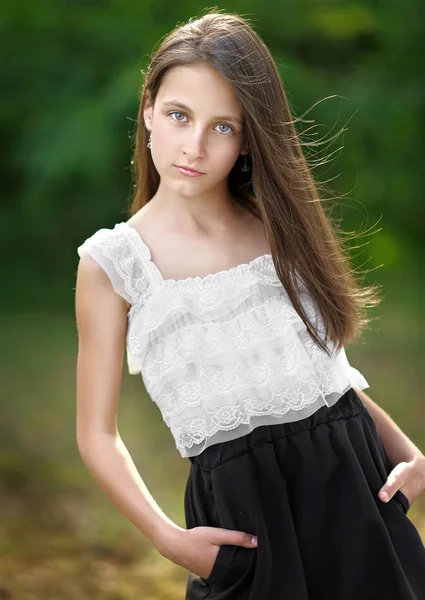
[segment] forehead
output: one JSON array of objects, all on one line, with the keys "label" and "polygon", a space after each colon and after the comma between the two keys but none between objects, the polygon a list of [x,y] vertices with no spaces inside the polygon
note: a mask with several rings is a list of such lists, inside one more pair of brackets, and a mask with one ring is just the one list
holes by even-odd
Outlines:
[{"label": "forehead", "polygon": [[161,103],[173,100],[177,100],[193,109],[193,111],[201,113],[207,111],[216,113],[218,109],[220,113],[225,112],[238,117],[242,117],[242,109],[237,95],[227,80],[212,66],[199,63],[191,65],[180,65],[172,68],[164,74],[157,97],[157,102]]}]

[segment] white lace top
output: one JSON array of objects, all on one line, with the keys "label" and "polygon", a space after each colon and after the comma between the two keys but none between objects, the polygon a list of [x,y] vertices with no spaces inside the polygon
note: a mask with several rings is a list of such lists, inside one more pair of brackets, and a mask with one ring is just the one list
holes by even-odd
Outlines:
[{"label": "white lace top", "polygon": [[[86,251],[98,262],[108,275],[116,292],[130,303],[126,344],[128,369],[131,374],[141,374],[146,390],[159,409],[174,438],[176,446],[183,457],[196,455],[210,445],[242,436],[259,426],[300,420],[312,414],[323,405],[332,406],[353,384],[360,390],[370,386],[363,375],[349,364],[344,348],[338,355],[333,349],[331,358],[314,343],[303,322],[290,301],[278,277],[270,254],[261,255],[248,263],[202,277],[192,277],[180,280],[164,279],[152,259],[148,247],[134,228],[121,221],[111,229],[103,228],[94,233],[77,250],[80,257]],[[309,315],[320,326],[321,320],[305,287],[300,298]]]}]

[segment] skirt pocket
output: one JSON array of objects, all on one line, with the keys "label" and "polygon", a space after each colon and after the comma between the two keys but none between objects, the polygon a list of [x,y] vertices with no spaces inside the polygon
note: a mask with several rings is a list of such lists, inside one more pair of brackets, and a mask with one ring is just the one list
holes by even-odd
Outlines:
[{"label": "skirt pocket", "polygon": [[[377,465],[378,470],[381,476],[382,484],[384,484],[392,470],[392,467],[382,439],[379,433],[375,422],[367,409],[356,394],[356,397],[361,405],[366,419],[369,424],[375,440],[377,449],[381,460]],[[406,515],[410,508],[410,503],[406,495],[401,490],[397,490],[392,498],[394,500],[401,505]]]},{"label": "skirt pocket", "polygon": [[[185,515],[187,528],[203,526],[243,531],[248,531],[255,534],[255,528],[241,516],[245,511],[245,507],[240,502],[241,498],[236,488],[229,496],[221,497],[218,502],[212,482],[211,471],[201,468],[196,462],[191,467],[185,491]],[[252,548],[231,544],[222,544],[219,548],[209,576],[204,578],[190,574],[186,598],[194,599],[203,598],[205,588],[209,589],[214,588],[218,590],[234,589],[244,585],[249,576],[253,574],[257,555],[257,548]],[[235,476],[233,470],[229,474],[232,480]],[[219,484],[219,494],[223,490]],[[221,471],[220,466],[216,471]]]},{"label": "skirt pocket", "polygon": [[397,490],[397,492],[393,495],[393,499],[394,499],[398,500],[401,504],[405,514],[407,514],[407,513],[410,508],[410,503],[407,497],[401,490]]},{"label": "skirt pocket", "polygon": [[217,555],[210,574],[207,578],[204,578],[207,583],[209,584],[213,583],[216,577],[222,576],[223,572],[225,573],[228,562],[228,553],[227,549],[231,547],[227,545],[220,545]]},{"label": "skirt pocket", "polygon": [[225,544],[220,546],[219,550],[214,563],[210,575],[204,580],[208,585],[223,588],[228,588],[242,576],[249,566],[251,557],[246,554],[249,552],[255,552],[256,549],[251,549],[236,545],[227,545]]}]

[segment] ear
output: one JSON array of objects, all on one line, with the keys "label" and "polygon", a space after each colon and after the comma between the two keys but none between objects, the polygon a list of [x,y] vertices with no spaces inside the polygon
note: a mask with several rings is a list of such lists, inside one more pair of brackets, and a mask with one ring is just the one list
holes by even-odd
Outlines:
[{"label": "ear", "polygon": [[146,128],[150,131],[151,131],[152,127],[152,122],[153,106],[149,95],[147,95],[144,108],[143,111],[144,120]]},{"label": "ear", "polygon": [[245,141],[241,147],[240,154],[244,155],[245,154],[249,154],[250,149],[249,148],[247,143]]}]

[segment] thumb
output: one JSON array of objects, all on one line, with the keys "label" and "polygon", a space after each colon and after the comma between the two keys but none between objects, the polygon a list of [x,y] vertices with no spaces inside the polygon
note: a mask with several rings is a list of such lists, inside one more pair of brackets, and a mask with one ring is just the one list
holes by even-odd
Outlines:
[{"label": "thumb", "polygon": [[258,542],[257,537],[253,534],[248,533],[240,531],[234,530],[223,529],[223,534],[219,537],[221,538],[220,543],[223,545],[236,545],[245,547],[250,548],[256,547]]},{"label": "thumb", "polygon": [[385,483],[379,491],[379,496],[382,501],[387,502],[395,494],[398,489],[407,483],[407,474],[406,469],[408,464],[404,461],[399,463],[393,468],[389,474]]}]

